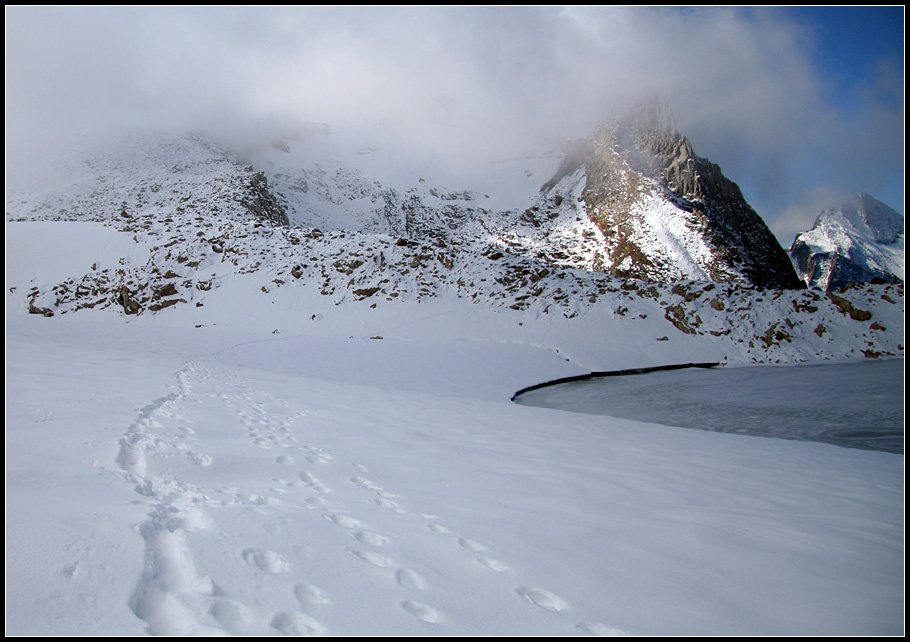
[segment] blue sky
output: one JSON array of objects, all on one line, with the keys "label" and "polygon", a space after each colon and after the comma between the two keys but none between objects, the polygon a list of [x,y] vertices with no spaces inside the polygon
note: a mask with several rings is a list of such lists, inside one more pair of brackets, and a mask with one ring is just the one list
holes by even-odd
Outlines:
[{"label": "blue sky", "polygon": [[673,109],[679,130],[689,137],[697,153],[719,164],[786,246],[813,222],[819,211],[863,190],[904,213],[904,7],[896,7],[304,7],[20,7],[6,7],[6,157],[20,161],[53,151],[59,140],[106,127],[140,125],[173,128],[283,124],[305,121],[369,127],[379,123],[400,127],[403,139],[421,154],[435,154],[455,162],[468,163],[587,135],[613,112],[633,102],[658,96]]},{"label": "blue sky", "polygon": [[905,10],[903,6],[813,6],[769,9],[780,13],[783,19],[802,30],[801,46],[819,87],[820,100],[836,117],[836,125],[830,128],[831,138],[844,137],[844,145],[820,145],[817,154],[808,153],[790,169],[801,176],[803,198],[792,200],[789,206],[782,201],[794,195],[788,190],[781,198],[757,196],[769,192],[768,185],[754,185],[748,174],[728,176],[740,182],[745,192],[752,192],[752,200],[766,218],[773,219],[775,212],[791,212],[798,223],[795,227],[778,226],[778,235],[785,244],[793,239],[789,235],[807,222],[811,213],[835,198],[840,188],[845,192],[867,191],[903,214],[905,194],[903,139]]},{"label": "blue sky", "polygon": [[884,60],[893,65],[897,74],[903,77],[904,67],[904,8],[900,6],[883,7],[849,6],[825,7],[789,7],[785,11],[797,23],[805,25],[816,36],[810,57],[821,74],[832,82],[832,100],[843,99],[843,108],[848,111],[860,107],[856,103],[857,96],[867,89],[870,80],[876,77],[878,65]]}]

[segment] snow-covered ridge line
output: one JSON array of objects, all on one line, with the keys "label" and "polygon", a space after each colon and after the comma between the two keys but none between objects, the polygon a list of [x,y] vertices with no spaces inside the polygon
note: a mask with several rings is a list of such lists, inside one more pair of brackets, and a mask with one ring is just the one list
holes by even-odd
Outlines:
[{"label": "snow-covered ridge line", "polygon": [[[667,285],[628,280],[599,273],[555,268],[488,247],[484,253],[459,251],[376,234],[275,228],[258,222],[216,223],[185,218],[127,225],[136,247],[129,255],[85,256],[83,264],[97,268],[63,280],[42,281],[28,274],[7,274],[7,286],[21,310],[52,315],[93,310],[120,316],[168,315],[182,307],[179,319],[197,326],[242,322],[243,317],[278,313],[276,318],[318,319],[335,309],[358,310],[357,314],[393,314],[399,304],[457,300],[480,308],[508,310],[522,323],[539,325],[549,317],[612,328],[621,333],[635,327],[657,341],[689,337],[717,344],[729,362],[796,362],[822,358],[902,356],[902,284],[867,285],[824,296],[812,291],[757,291],[747,287],[691,281]],[[8,237],[22,253],[41,251],[28,243],[52,244],[55,223],[15,223],[6,225]],[[26,234],[36,226],[46,227],[47,233]],[[293,312],[302,306],[312,313]]]}]

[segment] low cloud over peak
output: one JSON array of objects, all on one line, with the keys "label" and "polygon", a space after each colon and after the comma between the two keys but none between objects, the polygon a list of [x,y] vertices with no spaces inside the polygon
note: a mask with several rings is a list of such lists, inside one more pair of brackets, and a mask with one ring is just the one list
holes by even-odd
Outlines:
[{"label": "low cloud over peak", "polygon": [[325,122],[351,129],[385,123],[419,154],[446,157],[455,164],[482,157],[515,154],[589,133],[616,108],[656,95],[673,108],[679,130],[690,138],[697,153],[718,162],[772,226],[798,203],[825,186],[869,192],[887,202],[903,195],[903,103],[893,101],[895,83],[903,79],[883,60],[880,77],[867,79],[865,96],[847,109],[831,98],[830,84],[814,60],[814,31],[782,10],[717,8],[504,7],[390,8],[128,8],[19,7],[6,9],[7,102],[7,156],[13,158],[38,144],[111,126],[234,129],[246,122],[269,123]]}]

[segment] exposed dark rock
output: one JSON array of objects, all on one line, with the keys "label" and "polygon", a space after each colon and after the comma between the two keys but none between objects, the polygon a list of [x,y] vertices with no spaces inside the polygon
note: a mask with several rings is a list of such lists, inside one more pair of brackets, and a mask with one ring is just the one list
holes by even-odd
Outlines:
[{"label": "exposed dark rock", "polygon": [[355,289],[353,292],[355,295],[361,298],[366,298],[372,296],[382,289],[378,287],[373,287],[371,288]]},{"label": "exposed dark rock", "polygon": [[827,297],[839,308],[841,312],[848,315],[853,319],[859,321],[865,321],[870,319],[872,315],[869,311],[855,308],[852,303],[848,300],[838,296],[831,292],[827,292]]},{"label": "exposed dark rock", "polygon": [[165,308],[175,305],[178,303],[186,303],[187,301],[181,298],[182,299],[171,299],[152,304],[147,307],[151,311],[158,311]]},{"label": "exposed dark rock", "polygon": [[289,221],[286,211],[269,189],[266,177],[261,171],[253,174],[247,188],[245,197],[240,201],[252,214],[258,218],[266,220],[274,225],[289,226]]},{"label": "exposed dark rock", "polygon": [[126,285],[122,285],[117,297],[117,302],[123,307],[125,314],[129,315],[134,314],[138,314],[141,308],[140,304],[132,298],[132,294]]},{"label": "exposed dark rock", "polygon": [[176,287],[173,283],[167,283],[167,284],[154,288],[152,296],[153,299],[158,299],[169,296],[173,296],[178,294]]},{"label": "exposed dark rock", "polygon": [[665,311],[665,318],[669,321],[679,330],[687,334],[697,334],[697,330],[691,325],[686,317],[686,313],[682,306],[677,304],[678,305],[668,306]]},{"label": "exposed dark rock", "polygon": [[45,317],[54,317],[54,312],[48,308],[38,307],[33,302],[29,302],[29,314],[39,314]]}]

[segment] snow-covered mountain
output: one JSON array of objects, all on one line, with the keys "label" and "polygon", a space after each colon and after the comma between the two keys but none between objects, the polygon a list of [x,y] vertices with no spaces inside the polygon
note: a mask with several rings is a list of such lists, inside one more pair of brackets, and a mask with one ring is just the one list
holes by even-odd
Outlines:
[{"label": "snow-covered mountain", "polygon": [[[183,213],[195,213],[211,223],[250,216],[271,223],[328,232],[342,231],[385,235],[433,248],[439,255],[485,256],[506,254],[550,268],[572,268],[661,283],[694,280],[788,289],[802,287],[789,261],[768,228],[716,165],[695,155],[688,140],[676,131],[670,108],[655,101],[609,122],[589,140],[580,140],[561,148],[493,162],[479,160],[471,172],[456,174],[418,159],[397,141],[395,133],[376,127],[360,132],[333,131],[329,126],[310,126],[271,136],[261,144],[215,143],[201,135],[181,137],[138,134],[118,140],[95,141],[77,160],[63,165],[53,187],[7,197],[7,215],[17,219],[105,220],[160,215],[161,220]],[[454,259],[438,258],[446,266]]]},{"label": "snow-covered mountain", "polygon": [[904,219],[899,213],[866,193],[860,193],[855,200],[820,212],[811,230],[797,235],[789,251],[793,262],[800,276],[809,287],[825,290],[842,288],[849,283],[863,283],[878,279],[888,282],[904,280]]}]

